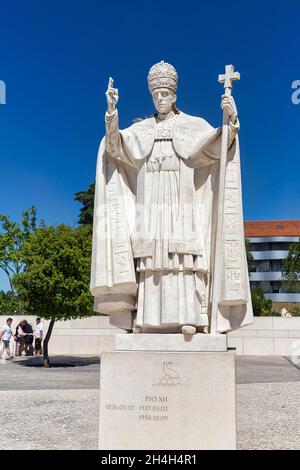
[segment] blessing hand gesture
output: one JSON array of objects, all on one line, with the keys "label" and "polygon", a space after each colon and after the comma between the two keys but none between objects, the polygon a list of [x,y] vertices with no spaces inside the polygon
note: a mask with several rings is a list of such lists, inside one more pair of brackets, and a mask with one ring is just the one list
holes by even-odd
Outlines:
[{"label": "blessing hand gesture", "polygon": [[115,111],[117,103],[119,99],[119,96],[118,89],[113,87],[114,83],[114,81],[110,76],[109,78],[108,87],[106,92],[107,104],[107,110],[109,114],[113,113]]}]

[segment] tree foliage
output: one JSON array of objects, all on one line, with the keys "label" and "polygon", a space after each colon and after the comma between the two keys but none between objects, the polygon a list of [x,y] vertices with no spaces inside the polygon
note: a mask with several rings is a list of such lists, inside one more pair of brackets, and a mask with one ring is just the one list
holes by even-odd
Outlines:
[{"label": "tree foliage", "polygon": [[263,289],[259,288],[255,288],[251,289],[251,294],[252,300],[253,312],[255,316],[267,316],[272,315],[272,301],[270,300],[265,299],[264,293]]},{"label": "tree foliage", "polygon": [[35,230],[24,244],[21,251],[22,260],[25,269],[14,277],[14,283],[28,313],[41,316],[46,319],[50,319],[49,327],[44,342],[44,365],[49,367],[48,344],[56,320],[65,320],[73,318],[81,318],[93,314],[93,303],[89,288],[92,237],[88,227],[71,228],[65,225],[42,227]]},{"label": "tree foliage", "polygon": [[295,292],[300,292],[300,240],[296,243],[294,243],[290,246],[287,258],[284,260],[282,273],[283,275],[283,279],[289,290]]},{"label": "tree foliage", "polygon": [[33,314],[41,314],[45,319],[64,320],[81,317],[92,314],[92,297],[89,291],[89,285],[91,254],[91,235],[86,227],[72,228],[65,225],[60,225],[56,227],[51,226],[39,228],[31,235],[22,248],[21,252],[22,260],[25,266],[24,271],[14,277],[14,282],[23,301],[27,312]]},{"label": "tree foliage", "polygon": [[87,190],[83,191],[76,192],[74,196],[75,201],[77,201],[81,203],[83,207],[80,210],[78,223],[82,226],[84,225],[89,227],[90,230],[92,230],[93,222],[94,201],[95,189],[95,183],[92,183]]},{"label": "tree foliage", "polygon": [[20,313],[20,303],[18,299],[15,294],[11,291],[3,292],[5,291],[0,291],[0,315],[11,315]]},{"label": "tree foliage", "polygon": [[24,269],[24,262],[21,257],[21,250],[24,244],[29,238],[36,228],[37,224],[36,211],[35,207],[31,207],[22,213],[22,218],[20,223],[12,221],[7,215],[0,214],[0,269],[4,271],[8,278],[11,290],[14,295],[16,294],[13,278],[16,274],[18,274]]}]

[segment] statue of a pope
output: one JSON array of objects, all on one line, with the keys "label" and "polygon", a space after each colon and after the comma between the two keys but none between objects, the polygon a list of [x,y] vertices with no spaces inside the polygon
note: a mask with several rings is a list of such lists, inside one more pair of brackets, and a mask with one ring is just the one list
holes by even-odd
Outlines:
[{"label": "statue of a pope", "polygon": [[[173,66],[163,61],[149,69],[148,84],[157,113],[153,117],[142,120],[123,130],[119,130],[117,105],[118,91],[110,78],[106,94],[108,106],[105,118],[106,126],[106,135],[100,146],[97,169],[91,290],[95,298],[95,310],[102,313],[110,313],[112,324],[134,332],[179,332],[192,334],[207,331],[209,326],[213,272],[220,150],[222,129],[215,129],[203,119],[185,114],[176,108],[176,96],[178,76]],[[224,332],[252,322],[252,315],[246,259],[244,246],[239,153],[237,137],[239,125],[235,103],[231,96],[223,95],[220,107],[228,113],[229,127],[228,160],[226,173],[224,207],[224,224],[222,236],[222,279],[220,291],[217,331]]]}]

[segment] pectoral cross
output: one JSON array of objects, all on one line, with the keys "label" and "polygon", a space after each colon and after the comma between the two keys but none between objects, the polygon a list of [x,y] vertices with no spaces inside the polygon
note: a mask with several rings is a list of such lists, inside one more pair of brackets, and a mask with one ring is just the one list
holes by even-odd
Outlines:
[{"label": "pectoral cross", "polygon": [[234,70],[234,66],[232,65],[226,65],[225,68],[225,74],[220,74],[218,78],[219,83],[224,83],[225,93],[227,95],[231,95],[231,91],[233,86],[233,81],[236,80],[240,80],[240,73],[236,71],[235,73]]},{"label": "pectoral cross", "polygon": [[166,157],[162,155],[161,154],[158,158],[159,165],[161,166],[163,161],[164,161]]}]

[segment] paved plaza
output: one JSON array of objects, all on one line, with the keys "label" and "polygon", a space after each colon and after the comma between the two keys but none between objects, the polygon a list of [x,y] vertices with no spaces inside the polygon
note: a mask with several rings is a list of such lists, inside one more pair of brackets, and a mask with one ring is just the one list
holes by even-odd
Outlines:
[{"label": "paved plaza", "polygon": [[[44,369],[39,358],[24,358],[0,365],[0,400],[1,404],[0,417],[3,427],[0,449],[97,449],[99,394],[99,379],[100,365],[97,357],[54,357],[52,361],[54,368]],[[300,369],[291,363],[288,358],[280,357],[245,356],[237,358],[237,399],[238,449],[300,449]]]}]

